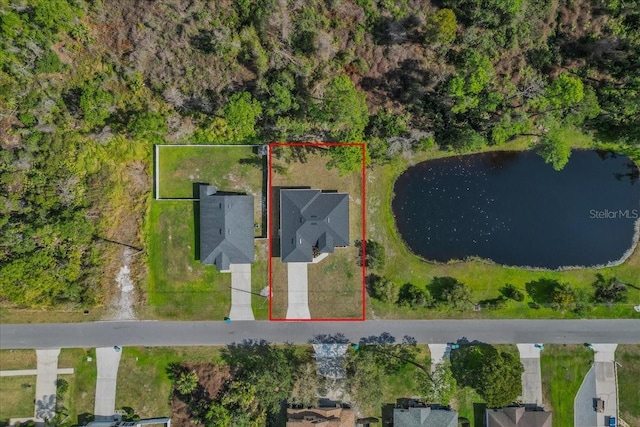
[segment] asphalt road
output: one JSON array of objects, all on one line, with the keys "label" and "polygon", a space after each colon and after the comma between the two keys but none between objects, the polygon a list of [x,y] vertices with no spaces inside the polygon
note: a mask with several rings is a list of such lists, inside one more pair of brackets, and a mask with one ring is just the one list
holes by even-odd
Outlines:
[{"label": "asphalt road", "polygon": [[266,321],[250,322],[235,321],[230,323],[212,322],[113,321],[71,324],[0,324],[0,349],[34,348],[38,349],[61,348],[124,346],[191,346],[222,345],[249,339],[260,339],[275,343],[289,342],[298,344],[310,342],[317,335],[342,333],[350,342],[358,342],[360,338],[387,332],[399,341],[406,335],[413,337],[420,343],[439,343],[456,342],[460,340],[479,341],[493,344],[508,343],[619,343],[640,343],[640,319],[627,320],[374,320],[363,322],[270,322]]}]

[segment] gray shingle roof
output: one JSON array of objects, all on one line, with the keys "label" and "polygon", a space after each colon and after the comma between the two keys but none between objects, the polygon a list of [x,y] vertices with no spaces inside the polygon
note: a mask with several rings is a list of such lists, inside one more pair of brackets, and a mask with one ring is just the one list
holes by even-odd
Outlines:
[{"label": "gray shingle roof", "polygon": [[411,407],[406,409],[396,408],[393,413],[393,417],[394,427],[457,427],[458,423],[458,419],[457,412],[448,410],[438,409],[434,409],[426,407]]},{"label": "gray shingle roof", "polygon": [[337,246],[349,246],[349,199],[347,193],[324,193],[319,190],[311,189],[282,189],[280,194],[281,236],[281,261],[286,262],[311,262],[313,258],[313,247],[317,245],[319,253],[332,253]]},{"label": "gray shingle roof", "polygon": [[229,270],[230,264],[245,264],[254,262],[254,196],[242,195],[225,195],[216,193],[216,187],[201,185],[199,189],[200,201],[199,215],[200,219],[199,233],[200,237],[200,261],[204,264],[215,264],[219,271]]},{"label": "gray shingle roof", "polygon": [[524,407],[506,407],[508,408],[496,409],[487,409],[488,427],[551,427],[552,423],[552,413],[545,411],[536,411],[528,410]]}]

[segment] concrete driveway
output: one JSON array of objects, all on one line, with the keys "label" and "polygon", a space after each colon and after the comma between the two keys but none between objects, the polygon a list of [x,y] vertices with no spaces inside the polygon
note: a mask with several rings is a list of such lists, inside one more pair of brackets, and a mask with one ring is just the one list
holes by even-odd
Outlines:
[{"label": "concrete driveway", "polygon": [[116,391],[117,375],[121,352],[116,350],[112,347],[96,348],[97,377],[94,413],[96,421],[112,420],[114,416]]},{"label": "concrete driveway", "polygon": [[34,414],[37,421],[41,421],[45,419],[52,419],[55,413],[57,389],[56,385],[57,377],[58,358],[60,353],[60,349],[52,349],[48,350],[36,350],[37,360],[36,377],[36,388],[35,409]]},{"label": "concrete driveway", "polygon": [[597,426],[608,426],[609,417],[614,417],[618,420],[618,396],[615,357],[616,344],[593,344],[594,354],[594,363],[596,396],[604,401],[604,411],[601,413],[597,413],[598,422]]},{"label": "concrete driveway", "polygon": [[307,263],[287,263],[288,277],[288,305],[286,319],[311,319],[308,302],[308,276]]},{"label": "concrete driveway", "polygon": [[[609,417],[618,417],[617,379],[615,365],[615,350],[618,344],[593,344],[594,356],[594,362],[583,382],[574,402],[574,413],[575,427],[601,427],[608,426]],[[604,412],[595,412],[594,407],[594,401],[599,398],[604,402]]]},{"label": "concrete driveway", "polygon": [[231,276],[231,306],[229,318],[233,320],[241,320],[250,321],[255,320],[251,303],[251,264],[230,264]]},{"label": "concrete driveway", "polygon": [[521,362],[524,368],[522,376],[522,394],[521,399],[524,404],[535,404],[539,406],[543,406],[542,393],[541,373],[540,360],[540,349],[531,344],[517,344]]},{"label": "concrete driveway", "polygon": [[594,409],[593,400],[596,394],[595,368],[592,366],[586,375],[574,400],[574,427],[597,427],[597,419],[596,412]]},{"label": "concrete driveway", "polygon": [[434,372],[438,365],[449,360],[450,354],[450,349],[449,345],[445,344],[430,344],[428,345],[431,357],[431,372]]}]

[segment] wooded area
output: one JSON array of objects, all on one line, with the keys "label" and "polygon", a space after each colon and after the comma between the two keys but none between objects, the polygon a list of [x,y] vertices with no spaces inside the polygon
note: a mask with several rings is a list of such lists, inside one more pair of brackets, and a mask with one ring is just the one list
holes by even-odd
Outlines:
[{"label": "wooded area", "polygon": [[[150,186],[151,146],[155,143],[256,143],[289,140],[366,141],[371,167],[404,154],[431,148],[469,152],[525,135],[553,167],[560,170],[568,160],[572,141],[560,138],[560,130],[571,128],[594,135],[600,147],[613,148],[640,160],[640,115],[640,2],[595,0],[510,0],[425,2],[410,0],[351,0],[290,2],[285,0],[232,1],[174,0],[161,1],[0,0],[0,300],[13,306],[90,305],[103,301],[111,286],[108,273],[116,267],[118,243],[144,247],[143,223]],[[333,150],[332,165],[345,173],[359,169],[360,157],[346,150]]]}]

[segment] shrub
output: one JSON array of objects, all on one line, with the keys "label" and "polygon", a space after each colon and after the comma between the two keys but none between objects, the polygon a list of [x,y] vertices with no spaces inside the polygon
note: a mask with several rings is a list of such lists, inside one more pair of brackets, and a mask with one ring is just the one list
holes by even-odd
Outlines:
[{"label": "shrub", "polygon": [[398,299],[399,293],[399,289],[397,285],[389,279],[375,275],[370,275],[368,278],[370,296],[383,302],[388,302],[395,303]]},{"label": "shrub", "polygon": [[427,307],[433,305],[433,299],[429,292],[421,289],[415,285],[410,283],[405,283],[400,290],[398,298],[398,305],[403,306],[408,306],[412,308],[421,307]]},{"label": "shrub", "polygon": [[505,284],[501,289],[500,291],[503,296],[512,300],[520,302],[524,300],[524,293],[512,284]]},{"label": "shrub", "polygon": [[597,302],[608,303],[623,302],[627,300],[627,289],[626,285],[615,277],[605,279],[602,274],[598,273],[597,275],[597,279],[593,284],[595,291],[595,298]]},{"label": "shrub", "polygon": [[[383,245],[378,242],[371,240],[366,240],[365,251],[366,252],[365,259],[365,266],[369,268],[376,269],[380,269],[384,268],[386,258]],[[362,250],[363,248],[362,241],[358,240],[354,243],[359,250],[359,260],[358,264],[362,267]]]}]

